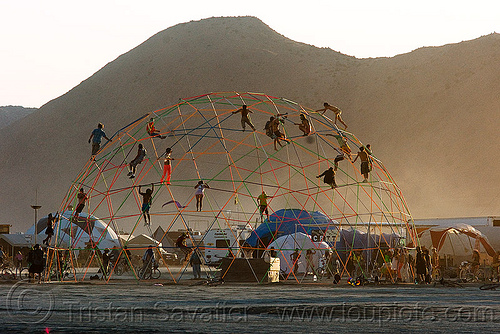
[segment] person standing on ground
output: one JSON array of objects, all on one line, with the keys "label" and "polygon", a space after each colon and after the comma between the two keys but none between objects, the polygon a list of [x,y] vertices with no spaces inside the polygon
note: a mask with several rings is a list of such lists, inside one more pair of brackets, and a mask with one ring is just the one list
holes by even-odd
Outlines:
[{"label": "person standing on ground", "polygon": [[92,156],[95,156],[98,152],[100,148],[101,141],[103,137],[109,141],[111,140],[108,138],[103,130],[104,125],[101,123],[99,123],[97,128],[93,130],[88,141],[90,143],[92,139]]},{"label": "person standing on ground", "polygon": [[[171,173],[171,161],[174,160],[171,156],[172,151],[170,147],[166,149],[165,154],[164,163],[163,172],[161,180],[162,184],[165,180],[167,185],[170,185]],[[166,180],[165,178],[166,175]]]},{"label": "person standing on ground", "polygon": [[205,189],[209,189],[210,187],[201,180],[200,180],[194,188],[196,189],[195,195],[196,199],[196,205],[197,211],[202,211],[202,204],[204,195],[204,191]]},{"label": "person standing on ground", "polygon": [[154,122],[154,118],[151,118],[146,127],[147,131],[147,132],[150,136],[154,138],[157,137],[163,139],[164,139],[167,137],[165,136],[160,135],[160,133],[155,127]]},{"label": "person standing on ground", "polygon": [[298,271],[299,259],[301,256],[299,251],[298,248],[295,248],[294,252],[291,255],[290,253],[290,258],[292,262],[293,268],[293,273],[294,275],[297,274]]},{"label": "person standing on ground", "polygon": [[143,197],[143,201],[142,208],[141,208],[145,221],[145,226],[150,225],[151,221],[150,220],[150,215],[149,211],[152,204],[152,200],[154,188],[154,184],[152,183],[150,188],[146,189],[145,193],[141,192],[141,186],[139,186],[138,193]]},{"label": "person standing on ground", "polygon": [[264,212],[267,216],[268,221],[269,219],[269,215],[267,199],[272,197],[267,195],[264,190],[258,197],[257,199],[259,203],[259,207],[261,222],[263,222],[263,216]]},{"label": "person standing on ground", "polygon": [[155,263],[155,258],[152,246],[150,245],[148,248],[145,252],[142,259],[143,263],[142,272],[143,273],[141,279],[147,279],[151,277],[152,272],[152,268]]},{"label": "person standing on ground", "polygon": [[21,273],[23,265],[23,261],[24,257],[20,250],[18,251],[16,255],[14,257],[14,263],[16,270],[16,277],[18,272],[21,279]]},{"label": "person standing on ground", "polygon": [[195,279],[200,278],[201,278],[201,260],[199,256],[197,251],[195,249],[192,254],[190,259],[190,263],[193,269],[193,274]]},{"label": "person standing on ground", "polygon": [[245,125],[247,124],[251,127],[254,132],[255,130],[255,128],[250,119],[249,114],[253,112],[251,110],[247,108],[247,105],[242,105],[242,108],[232,112],[232,114],[240,113],[241,111],[241,125],[243,129],[244,132],[245,130]]},{"label": "person standing on ground", "polygon": [[309,248],[306,252],[306,275],[309,274],[309,269],[311,269],[313,275],[316,275],[316,273],[313,256],[316,254],[316,250],[310,249]]},{"label": "person standing on ground", "polygon": [[365,147],[361,146],[358,153],[353,162],[354,164],[358,158],[359,157],[361,161],[361,173],[364,177],[363,183],[364,182],[368,182],[368,178],[370,170],[369,167],[369,161],[370,163],[369,154],[365,151]]},{"label": "person standing on ground", "polygon": [[142,163],[142,162],[146,155],[146,150],[141,143],[140,145],[139,143],[137,154],[135,158],[130,162],[129,169],[129,173],[127,174],[131,179],[135,177],[136,168],[138,164]]},{"label": "person standing on ground", "polygon": [[28,255],[28,261],[30,264],[29,270],[30,276],[34,278],[35,275],[38,275],[38,280],[40,283],[41,279],[41,272],[44,270],[45,266],[45,262],[44,253],[39,244],[36,244],[33,248]]},{"label": "person standing on ground", "polygon": [[110,259],[109,249],[107,248],[106,248],[103,253],[102,256],[102,270],[104,277],[106,277],[108,273],[108,271]]},{"label": "person standing on ground", "polygon": [[324,177],[323,180],[324,183],[330,185],[332,189],[337,187],[335,180],[335,173],[336,173],[333,167],[330,167],[330,168],[326,170],[321,174],[315,177],[317,178]]},{"label": "person standing on ground", "polygon": [[75,219],[78,219],[79,215],[83,210],[85,206],[85,202],[86,202],[88,198],[86,193],[85,193],[83,188],[80,188],[80,190],[78,194],[77,195],[78,204],[77,205],[74,216]]},{"label": "person standing on ground", "polygon": [[316,110],[316,112],[321,112],[322,110],[322,115],[328,110],[329,110],[333,111],[335,115],[335,119],[334,124],[336,125],[338,120],[343,125],[346,130],[348,126],[342,119],[341,116],[342,112],[338,107],[330,105],[326,102],[324,104],[324,108]]}]

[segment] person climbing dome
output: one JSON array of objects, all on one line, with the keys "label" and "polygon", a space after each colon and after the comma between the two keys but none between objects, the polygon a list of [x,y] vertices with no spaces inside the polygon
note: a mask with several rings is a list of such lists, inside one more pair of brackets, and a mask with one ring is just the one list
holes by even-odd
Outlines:
[{"label": "person climbing dome", "polygon": [[346,154],[350,161],[351,159],[351,149],[348,144],[347,142],[347,138],[340,132],[340,134],[339,135],[333,134],[326,134],[326,136],[332,136],[336,138],[339,144],[341,150]]},{"label": "person climbing dome", "polygon": [[300,129],[303,133],[303,136],[307,136],[309,135],[311,131],[311,127],[310,123],[306,118],[304,114],[302,114],[299,116],[301,120],[301,123],[294,123],[294,124],[299,126],[299,131]]},{"label": "person climbing dome", "polygon": [[326,102],[324,104],[324,108],[316,110],[316,112],[321,112],[322,110],[322,115],[328,110],[329,110],[333,111],[335,115],[335,119],[334,124],[336,125],[338,121],[343,124],[344,128],[347,129],[347,124],[342,120],[341,116],[342,112],[338,107],[330,105]]},{"label": "person climbing dome", "polygon": [[247,108],[247,105],[242,105],[242,108],[232,112],[232,114],[240,113],[241,111],[241,125],[243,129],[244,132],[245,130],[245,125],[248,124],[252,129],[254,131],[256,130],[250,119],[249,114],[253,112],[251,110]]},{"label": "person climbing dome", "polygon": [[264,190],[257,198],[259,202],[259,206],[260,216],[261,222],[263,222],[263,216],[264,212],[267,216],[268,221],[269,219],[269,215],[267,199],[272,197],[267,195]]},{"label": "person climbing dome", "polygon": [[142,162],[145,157],[147,152],[146,151],[142,144],[138,144],[138,151],[136,157],[130,162],[129,167],[129,173],[127,174],[131,179],[135,177],[136,168],[138,164],[142,163]]},{"label": "person climbing dome", "polygon": [[110,140],[106,135],[103,129],[104,125],[101,123],[99,123],[97,128],[93,130],[88,141],[90,143],[92,140],[92,156],[95,156],[98,152],[100,148],[101,141],[103,137],[107,140],[110,141]]},{"label": "person climbing dome", "polygon": [[162,136],[159,131],[155,128],[154,122],[154,118],[151,118],[146,127],[147,131],[147,132],[151,137],[155,138],[155,137],[163,139],[167,138],[165,137],[167,136]]},{"label": "person climbing dome", "polygon": [[337,153],[337,155],[334,160],[334,170],[336,171],[338,170],[338,166],[339,162],[345,160],[345,155],[344,151],[340,150],[336,148],[334,148]]},{"label": "person climbing dome", "polygon": [[86,202],[88,198],[83,188],[80,188],[78,195],[77,193],[77,198],[78,202],[77,206],[75,210],[74,219],[77,219],[83,210],[85,206],[85,202]]},{"label": "person climbing dome", "polygon": [[373,168],[372,155],[371,145],[369,144],[368,143],[365,147],[365,151],[368,155],[369,157],[369,165],[368,163],[369,168],[369,172],[371,172]]},{"label": "person climbing dome", "polygon": [[152,183],[150,188],[146,189],[145,193],[141,192],[141,187],[143,186],[139,186],[138,192],[143,197],[142,212],[145,220],[145,224],[143,225],[147,226],[151,224],[150,214],[149,211],[152,204],[152,200],[154,188],[154,184]]},{"label": "person climbing dome", "polygon": [[368,176],[370,171],[369,166],[369,156],[367,152],[365,151],[365,147],[361,146],[358,153],[353,162],[354,164],[358,158],[359,157],[361,161],[361,173],[364,177],[363,183],[364,182],[368,182]]},{"label": "person climbing dome", "polygon": [[202,209],[202,203],[204,195],[204,190],[210,188],[209,185],[200,180],[194,188],[196,189],[195,195],[196,199],[196,205],[197,211],[201,211]]},{"label": "person climbing dome", "polygon": [[315,177],[317,178],[324,177],[323,180],[324,183],[330,185],[332,189],[337,187],[336,183],[335,182],[335,173],[336,173],[333,167],[330,167],[330,168],[326,170],[321,174]]},{"label": "person climbing dome", "polygon": [[270,121],[267,121],[265,125],[264,130],[267,136],[271,138],[272,140],[275,137],[273,132],[272,131],[272,124],[274,121],[275,117],[273,116],[271,116],[269,120]]},{"label": "person climbing dome", "polygon": [[276,144],[279,144],[281,148],[283,146],[280,141],[281,140],[288,141],[284,132],[282,132],[280,126],[283,122],[283,115],[285,119],[286,118],[286,114],[277,114],[269,125],[273,134],[274,144],[274,149],[277,150],[277,148]]},{"label": "person climbing dome", "polygon": [[[163,172],[161,180],[162,184],[165,180],[167,185],[170,185],[171,173],[171,161],[174,160],[171,156],[172,150],[171,148],[167,148],[165,152],[164,164],[163,168]],[[166,175],[166,180],[165,178]]]},{"label": "person climbing dome", "polygon": [[57,222],[59,215],[58,211],[54,217],[53,218],[52,213],[49,213],[47,219],[47,227],[45,231],[45,234],[48,236],[43,240],[43,244],[49,246],[51,239],[54,234],[54,229],[53,229],[55,221],[56,222]]},{"label": "person climbing dome", "polygon": [[186,241],[189,237],[187,233],[182,233],[177,239],[175,245],[184,253],[184,257],[183,261],[185,261],[187,260],[190,253],[191,253],[191,249],[187,246],[187,242]]}]

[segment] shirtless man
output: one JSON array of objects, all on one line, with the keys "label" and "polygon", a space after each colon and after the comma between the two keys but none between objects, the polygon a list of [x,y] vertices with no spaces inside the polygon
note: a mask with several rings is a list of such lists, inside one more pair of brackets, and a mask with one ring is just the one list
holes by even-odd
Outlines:
[{"label": "shirtless man", "polygon": [[147,188],[145,192],[141,192],[141,186],[139,186],[138,193],[143,197],[143,201],[142,208],[141,208],[145,221],[145,226],[150,225],[151,221],[150,219],[150,215],[149,211],[152,203],[152,200],[154,188],[154,184],[151,184],[151,188]]},{"label": "shirtless man", "polygon": [[294,123],[294,124],[299,126],[299,131],[300,129],[303,133],[303,136],[307,136],[309,135],[311,131],[311,127],[310,123],[302,113],[300,116],[301,123]]},{"label": "shirtless man", "polygon": [[247,124],[251,127],[254,132],[255,130],[255,128],[251,121],[248,114],[253,112],[251,110],[247,108],[247,105],[243,105],[242,108],[232,112],[232,114],[235,114],[241,112],[241,125],[243,129],[244,132],[245,130],[245,124]]},{"label": "shirtless man", "polygon": [[335,116],[335,120],[334,124],[336,125],[338,120],[344,126],[346,130],[347,128],[347,124],[342,120],[341,115],[342,112],[338,107],[330,105],[326,102],[324,104],[324,108],[315,111],[317,112],[321,112],[322,110],[322,115],[328,110],[330,110],[334,112]]},{"label": "shirtless man", "polygon": [[279,144],[281,148],[283,146],[279,140],[283,140],[288,141],[283,131],[282,133],[280,127],[281,120],[280,116],[285,116],[287,114],[278,114],[270,124],[272,134],[274,135],[274,147],[276,151],[277,149],[276,143],[277,144]]},{"label": "shirtless man", "polygon": [[365,150],[365,146],[361,146],[358,153],[353,162],[354,163],[357,159],[359,157],[361,161],[361,173],[364,177],[363,183],[364,182],[368,182],[368,177],[370,170],[370,165],[369,167],[370,162],[369,155]]}]

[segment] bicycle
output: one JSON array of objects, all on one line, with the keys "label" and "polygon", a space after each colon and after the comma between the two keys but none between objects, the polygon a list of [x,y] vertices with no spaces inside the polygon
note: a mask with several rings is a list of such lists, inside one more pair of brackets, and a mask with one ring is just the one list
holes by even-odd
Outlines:
[{"label": "bicycle", "polygon": [[207,277],[207,279],[200,281],[194,283],[189,286],[198,286],[202,285],[211,286],[218,286],[224,284],[224,280],[222,278],[216,277]]},{"label": "bicycle", "polygon": [[484,269],[480,268],[474,269],[472,263],[470,263],[466,261],[462,262],[459,269],[460,269],[459,278],[464,282],[471,282],[484,281],[486,276],[485,273]]},{"label": "bicycle", "polygon": [[158,268],[158,264],[154,263],[151,267],[151,268],[144,267],[140,269],[139,268],[138,275],[139,279],[158,279],[161,275],[161,273],[159,269]]}]

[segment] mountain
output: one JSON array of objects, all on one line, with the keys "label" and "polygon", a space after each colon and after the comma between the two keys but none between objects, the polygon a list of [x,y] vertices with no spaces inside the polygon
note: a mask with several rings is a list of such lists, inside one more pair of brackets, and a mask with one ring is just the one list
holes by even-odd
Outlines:
[{"label": "mountain", "polygon": [[37,110],[37,108],[25,108],[21,106],[0,106],[0,129],[1,129],[16,121],[21,119]]},{"label": "mountain", "polygon": [[24,231],[33,221],[33,210],[29,207],[37,200],[42,206],[41,215],[57,210],[70,184],[90,156],[90,148],[87,139],[99,121],[104,123],[108,135],[147,112],[175,104],[181,98],[217,91],[255,91],[288,98],[310,108],[319,109],[325,100],[340,107],[350,130],[366,143],[370,143],[377,157],[382,160],[404,193],[413,215],[418,218],[487,215],[500,214],[500,198],[496,181],[499,176],[498,136],[500,101],[500,35],[492,34],[469,41],[437,47],[423,48],[390,58],[357,59],[326,48],[319,48],[291,40],[274,31],[256,17],[225,17],[207,19],[177,25],[158,33],[140,45],[114,60],[67,93],[47,103],[37,111],[0,132],[0,170],[3,176],[0,182],[0,222],[14,224],[13,230]]}]

